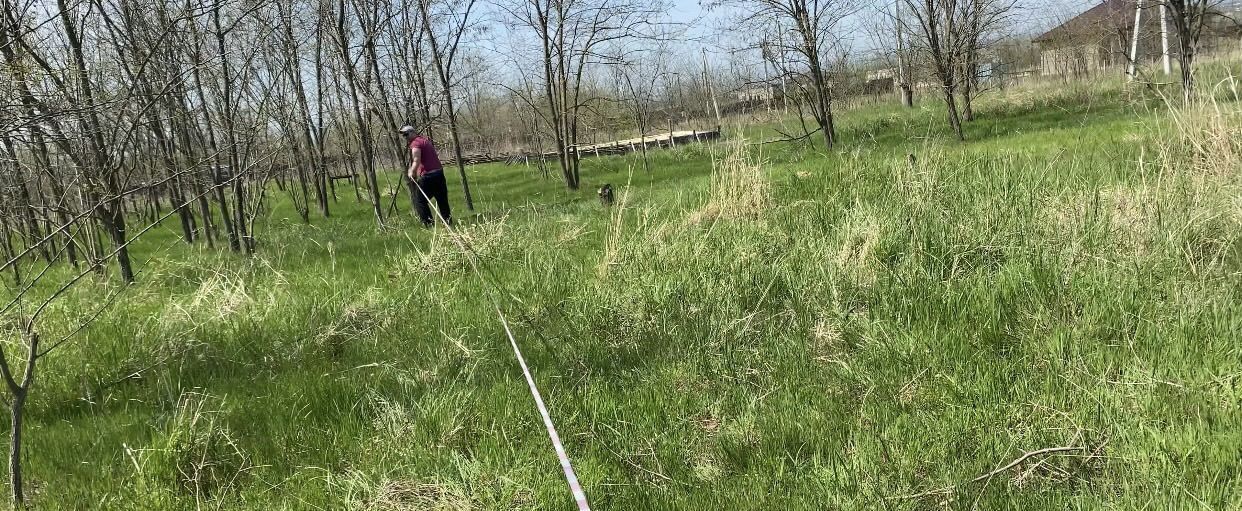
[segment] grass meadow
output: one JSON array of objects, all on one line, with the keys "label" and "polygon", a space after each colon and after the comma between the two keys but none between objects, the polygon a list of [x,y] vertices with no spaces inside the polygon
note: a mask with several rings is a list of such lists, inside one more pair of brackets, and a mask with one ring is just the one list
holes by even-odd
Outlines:
[{"label": "grass meadow", "polygon": [[[1240,509],[1242,493],[1242,115],[1227,82],[1212,101],[1171,112],[1152,90],[1104,84],[998,90],[981,99],[965,144],[950,140],[940,104],[929,98],[912,110],[883,104],[840,113],[842,143],[834,152],[804,143],[758,143],[772,137],[774,126],[731,126],[724,141],[650,153],[650,172],[634,156],[583,159],[583,191],[576,193],[524,166],[487,165],[469,168],[478,213],[468,216],[454,177],[449,176],[461,239],[471,246],[494,289],[474,273],[449,232],[416,228],[405,198],[388,228],[377,231],[368,206],[343,189],[332,217],[304,225],[279,193],[256,227],[260,248],[251,259],[181,243],[173,220],[135,247],[139,283],[122,291],[114,278],[90,280],[69,293],[43,321],[44,337],[67,332],[93,310],[111,303],[74,341],[43,362],[29,404],[25,459],[35,509],[354,509],[358,510],[571,509],[572,498],[488,296],[499,296],[592,504],[599,509],[1125,509]],[[618,188],[618,204],[604,209],[592,190],[605,182]],[[1065,447],[997,471],[1026,452]]]}]

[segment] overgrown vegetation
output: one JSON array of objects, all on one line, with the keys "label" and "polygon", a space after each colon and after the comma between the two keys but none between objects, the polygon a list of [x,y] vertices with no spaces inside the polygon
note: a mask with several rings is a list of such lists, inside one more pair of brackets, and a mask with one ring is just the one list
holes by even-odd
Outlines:
[{"label": "overgrown vegetation", "polygon": [[[1234,97],[1170,114],[1158,102],[1104,87],[1081,95],[1016,89],[979,100],[965,145],[951,141],[934,101],[909,111],[886,105],[840,117],[841,153],[793,144],[755,145],[766,129],[735,130],[726,142],[653,153],[650,173],[635,158],[586,159],[581,166],[584,189],[610,181],[621,193],[612,210],[518,165],[471,167],[480,216],[460,222],[461,233],[511,300],[505,306],[592,503],[602,509],[897,509],[1234,508],[1242,506],[1240,355],[1242,280],[1241,121]],[[37,396],[27,403],[29,500],[38,509],[565,509],[571,497],[481,282],[444,231],[420,231],[410,219],[377,232],[370,207],[344,198],[330,218],[305,225],[291,204],[277,202],[255,221],[266,234],[254,256],[243,257],[178,243],[174,220],[134,250],[138,282],[40,370]],[[106,275],[74,288],[45,315],[44,338],[58,338],[120,285]],[[1028,452],[1064,447],[997,471]]]}]

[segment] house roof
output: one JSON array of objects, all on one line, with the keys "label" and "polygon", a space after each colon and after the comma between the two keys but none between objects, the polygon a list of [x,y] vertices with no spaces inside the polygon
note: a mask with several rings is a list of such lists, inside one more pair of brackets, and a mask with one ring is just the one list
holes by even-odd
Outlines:
[{"label": "house roof", "polygon": [[1132,25],[1136,4],[1135,0],[1104,0],[1093,7],[1037,37],[1033,41],[1037,43],[1048,42],[1086,35],[1109,35],[1119,28],[1128,28]]}]

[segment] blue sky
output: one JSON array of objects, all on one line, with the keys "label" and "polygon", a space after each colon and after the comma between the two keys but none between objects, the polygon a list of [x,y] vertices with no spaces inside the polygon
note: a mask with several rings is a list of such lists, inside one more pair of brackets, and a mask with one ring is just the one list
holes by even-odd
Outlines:
[{"label": "blue sky", "polygon": [[[730,38],[725,20],[735,16],[740,12],[738,7],[724,7],[711,10],[703,8],[698,0],[669,0],[668,22],[687,25],[688,29],[683,40],[672,42],[671,46],[676,54],[696,62],[701,49],[707,49],[708,58],[716,69],[751,68],[752,72],[763,73],[756,51],[747,50],[731,57],[727,49],[741,46],[740,41]],[[1034,36],[1097,4],[1100,0],[1019,0],[1010,32],[1020,35]],[[840,31],[850,38],[853,58],[864,58],[877,46],[866,26],[875,22],[878,8],[893,6],[894,0],[860,0],[862,4],[857,14],[845,22],[847,26]],[[511,54],[517,48],[509,44],[511,40],[502,36],[488,43],[496,55]],[[513,28],[501,23],[499,31],[502,35]],[[504,69],[517,68],[505,64]]]},{"label": "blue sky", "polygon": [[[1018,0],[1014,30],[1034,35],[1056,25],[1062,20],[1082,12],[1099,3],[1102,0]],[[718,9],[714,12],[709,12],[701,7],[698,0],[672,0],[669,17],[672,22],[689,24],[693,27],[690,35],[700,37],[710,41],[719,39],[711,36],[719,31],[719,21],[727,16],[733,8]],[[874,16],[875,8],[893,5],[893,0],[880,0],[863,3],[859,13],[851,20],[856,24],[860,24],[868,18]],[[862,51],[873,46],[863,30],[853,30],[854,42]]]}]

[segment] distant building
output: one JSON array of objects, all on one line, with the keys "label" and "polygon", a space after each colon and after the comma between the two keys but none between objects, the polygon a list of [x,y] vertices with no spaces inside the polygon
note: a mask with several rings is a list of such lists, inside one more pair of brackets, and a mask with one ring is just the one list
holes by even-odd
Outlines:
[{"label": "distant building", "polygon": [[897,72],[895,68],[882,68],[868,71],[866,74],[866,78],[867,82],[886,79],[891,80],[896,76]]},{"label": "distant building", "polygon": [[[1103,0],[1098,4],[1034,39],[1040,50],[1040,75],[1083,75],[1114,68],[1123,68],[1128,65],[1133,39],[1138,2],[1134,0]],[[1242,3],[1238,0],[1225,0],[1214,6],[1215,13],[1209,17],[1199,44],[1199,53],[1210,52],[1223,41],[1236,38],[1239,33],[1237,21]],[[1138,42],[1140,62],[1148,62],[1159,57],[1162,52],[1160,37],[1160,1],[1144,1]],[[1170,57],[1176,58],[1179,44],[1172,21],[1168,24]]]},{"label": "distant building", "polygon": [[783,94],[779,83],[753,83],[736,90],[733,93],[735,101],[743,103],[764,103],[773,101],[782,98]]},{"label": "distant building", "polygon": [[[1105,0],[1034,39],[1039,46],[1041,54],[1040,75],[1081,75],[1096,72],[1114,65],[1126,63],[1129,39],[1132,32],[1136,4],[1135,0]],[[1155,31],[1144,31],[1149,35],[1153,33],[1158,37],[1158,19]],[[1155,16],[1146,16],[1150,20]]]},{"label": "distant building", "polygon": [[[782,85],[778,82],[758,82],[744,85],[737,89],[732,90],[727,97],[731,97],[731,101],[721,105],[721,112],[726,115],[744,112],[753,112],[763,110],[771,110],[781,103],[784,98]],[[789,87],[795,87],[791,83]]]},{"label": "distant building", "polygon": [[877,95],[891,92],[895,90],[895,81],[897,74],[896,69],[892,68],[883,68],[871,70],[866,72],[863,88],[863,94]]}]

